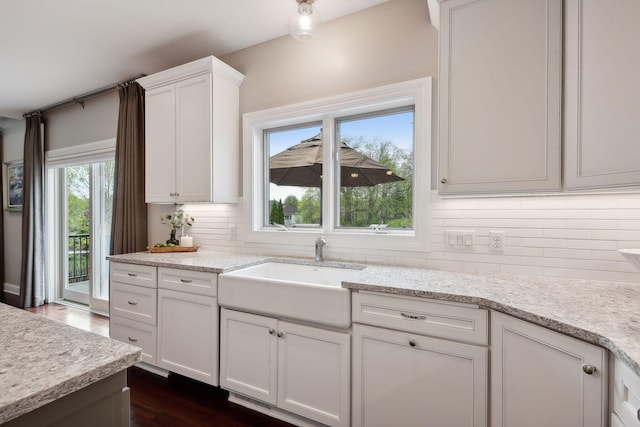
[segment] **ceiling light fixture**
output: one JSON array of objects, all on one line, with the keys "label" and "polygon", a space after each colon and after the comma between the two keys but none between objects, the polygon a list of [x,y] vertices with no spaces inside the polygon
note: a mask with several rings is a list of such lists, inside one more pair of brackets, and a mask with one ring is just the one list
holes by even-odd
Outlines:
[{"label": "ceiling light fixture", "polygon": [[308,42],[320,36],[322,29],[323,20],[318,7],[313,5],[315,0],[295,0],[297,3],[296,10],[292,13],[289,24],[290,24],[290,33],[293,38],[302,42]]}]

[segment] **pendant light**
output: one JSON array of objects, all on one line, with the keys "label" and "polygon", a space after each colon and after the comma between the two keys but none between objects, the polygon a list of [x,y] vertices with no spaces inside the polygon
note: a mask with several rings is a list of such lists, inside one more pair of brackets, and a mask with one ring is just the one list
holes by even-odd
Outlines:
[{"label": "pendant light", "polygon": [[291,36],[295,39],[302,42],[309,42],[316,38],[321,34],[323,21],[317,6],[314,6],[314,0],[295,0],[297,3],[296,7],[291,16],[289,23]]}]

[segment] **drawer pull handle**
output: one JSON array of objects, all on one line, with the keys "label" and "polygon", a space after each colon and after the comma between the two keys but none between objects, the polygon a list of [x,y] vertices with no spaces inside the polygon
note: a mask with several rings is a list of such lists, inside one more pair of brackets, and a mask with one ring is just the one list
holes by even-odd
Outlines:
[{"label": "drawer pull handle", "polygon": [[589,375],[591,375],[595,373],[597,369],[594,365],[587,364],[583,364],[582,367],[583,372]]},{"label": "drawer pull handle", "polygon": [[135,306],[139,303],[132,301],[128,301],[128,304],[134,306]]},{"label": "drawer pull handle", "polygon": [[422,315],[415,315],[402,312],[400,313],[402,317],[415,320],[426,320],[426,316]]},{"label": "drawer pull handle", "polygon": [[192,280],[190,279],[181,279],[179,280],[183,283],[192,283]]},{"label": "drawer pull handle", "polygon": [[133,337],[128,337],[128,340],[132,342],[138,342],[138,339],[132,338]]},{"label": "drawer pull handle", "polygon": [[269,329],[268,331],[270,335],[274,335],[275,331],[273,328],[269,328]]},{"label": "drawer pull handle", "polygon": [[131,277],[137,277],[137,274],[135,273],[128,273],[128,276]]},{"label": "drawer pull handle", "polygon": [[414,340],[416,339],[410,339],[409,341],[409,345],[412,347],[416,347],[417,345],[416,341]]}]

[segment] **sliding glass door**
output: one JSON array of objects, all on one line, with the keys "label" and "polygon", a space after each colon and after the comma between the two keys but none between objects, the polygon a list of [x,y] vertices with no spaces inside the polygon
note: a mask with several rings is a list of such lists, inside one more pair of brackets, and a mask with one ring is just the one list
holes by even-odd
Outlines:
[{"label": "sliding glass door", "polygon": [[111,213],[113,190],[114,162],[111,160],[60,167],[56,171],[58,181],[57,190],[59,203],[58,210],[59,225],[57,234],[58,248],[57,264],[60,274],[58,297],[64,300],[88,305],[93,311],[108,312],[109,278],[108,263],[105,258],[108,254],[110,241]]}]

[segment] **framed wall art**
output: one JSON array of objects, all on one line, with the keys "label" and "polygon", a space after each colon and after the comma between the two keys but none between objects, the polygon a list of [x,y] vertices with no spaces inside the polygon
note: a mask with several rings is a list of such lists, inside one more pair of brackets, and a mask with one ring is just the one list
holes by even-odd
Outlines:
[{"label": "framed wall art", "polygon": [[22,210],[23,202],[23,162],[21,159],[20,161],[4,162],[3,180],[5,184],[4,191],[4,209],[11,211],[18,211]]}]

